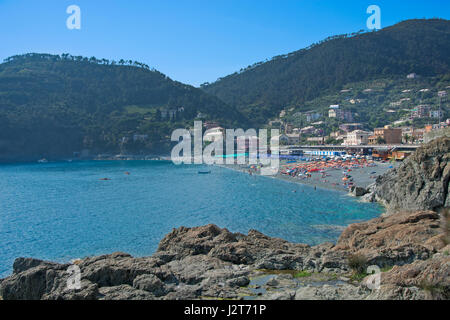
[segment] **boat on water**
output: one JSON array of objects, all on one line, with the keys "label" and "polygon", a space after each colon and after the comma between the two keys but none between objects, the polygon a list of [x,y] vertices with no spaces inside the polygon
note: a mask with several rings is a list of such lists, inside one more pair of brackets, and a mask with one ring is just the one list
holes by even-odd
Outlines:
[{"label": "boat on water", "polygon": [[39,163],[48,163],[48,160],[44,158],[37,161]]},{"label": "boat on water", "polygon": [[210,169],[209,171],[198,171],[198,174],[210,174],[211,173]]}]

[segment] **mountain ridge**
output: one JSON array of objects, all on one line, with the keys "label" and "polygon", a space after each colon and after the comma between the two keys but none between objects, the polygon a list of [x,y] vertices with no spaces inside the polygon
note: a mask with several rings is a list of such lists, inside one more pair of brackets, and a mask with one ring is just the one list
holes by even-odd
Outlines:
[{"label": "mountain ridge", "polygon": [[332,89],[337,90],[342,88],[346,83],[365,80],[372,80],[380,77],[405,75],[413,72],[421,75],[428,76],[450,73],[450,57],[445,53],[450,51],[450,21],[441,19],[421,20],[417,19],[404,21],[376,32],[356,33],[331,37],[310,47],[277,57],[265,63],[258,63],[240,73],[235,73],[222,78],[213,83],[201,86],[203,90],[236,107],[247,115],[253,114],[264,119],[271,118],[287,106],[297,106],[318,96],[324,90]]},{"label": "mountain ridge", "polygon": [[[216,97],[208,94],[197,88],[172,80],[163,74],[139,62],[121,60],[117,62],[91,57],[72,56],[68,54],[56,55],[31,53],[8,58],[0,66],[0,125],[3,129],[0,133],[0,160],[8,158],[10,154],[14,158],[32,159],[38,157],[67,157],[83,149],[89,149],[94,153],[112,152],[153,153],[167,152],[171,146],[167,138],[175,128],[184,128],[199,115],[202,120],[214,120],[224,125],[241,124],[243,116],[234,108],[224,103]],[[147,141],[131,141],[135,134],[148,137]]]}]

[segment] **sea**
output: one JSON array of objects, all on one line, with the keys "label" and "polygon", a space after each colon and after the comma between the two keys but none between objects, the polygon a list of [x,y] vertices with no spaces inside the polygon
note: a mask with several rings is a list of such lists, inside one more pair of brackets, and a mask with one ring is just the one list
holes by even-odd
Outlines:
[{"label": "sea", "polygon": [[[318,188],[273,178],[247,174],[222,167],[198,165],[176,165],[169,161],[76,161],[70,162],[59,162],[0,165],[0,278],[11,275],[14,259],[18,257],[31,257],[59,262],[68,262],[73,259],[121,251],[136,256],[148,256],[155,252],[161,239],[174,228],[182,226],[190,227],[212,224],[236,232],[246,233],[253,228],[269,236],[282,238],[293,242],[313,245],[328,241],[335,243],[345,226],[379,216],[384,208],[372,203],[362,203],[342,192]],[[208,174],[197,173],[204,170],[212,171]]]}]

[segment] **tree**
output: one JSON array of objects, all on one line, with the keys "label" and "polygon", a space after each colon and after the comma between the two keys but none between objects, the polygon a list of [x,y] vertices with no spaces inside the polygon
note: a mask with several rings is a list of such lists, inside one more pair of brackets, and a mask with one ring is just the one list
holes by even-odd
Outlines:
[{"label": "tree", "polygon": [[382,137],[381,136],[377,137],[376,142],[377,140],[377,144],[386,144],[386,140]]}]

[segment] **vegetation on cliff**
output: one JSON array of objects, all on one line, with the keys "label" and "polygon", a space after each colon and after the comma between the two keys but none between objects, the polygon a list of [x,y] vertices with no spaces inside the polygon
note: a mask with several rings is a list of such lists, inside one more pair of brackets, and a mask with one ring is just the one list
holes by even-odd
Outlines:
[{"label": "vegetation on cliff", "polygon": [[[121,60],[119,62],[68,55],[26,54],[8,58],[0,67],[0,144],[0,159],[9,155],[17,156],[45,156],[72,155],[73,151],[88,149],[94,152],[120,152],[123,148],[129,152],[155,152],[164,147],[173,128],[185,127],[192,124],[192,120],[200,115],[203,120],[215,120],[227,125],[238,124],[243,118],[234,108],[227,105],[215,97],[205,93],[201,90],[172,80],[163,74],[141,63]],[[147,135],[147,139],[133,140],[133,134]]]}]

